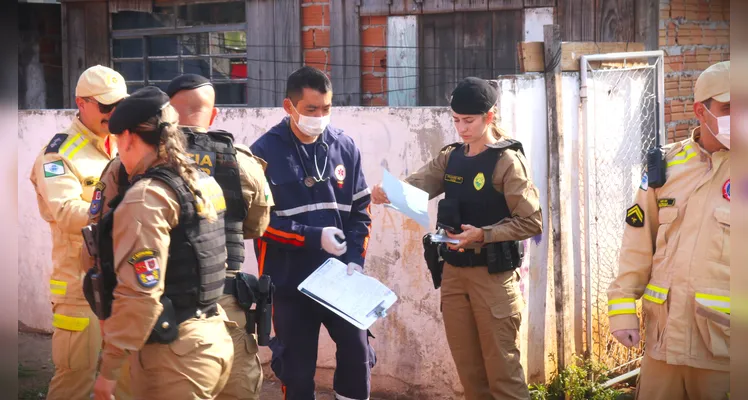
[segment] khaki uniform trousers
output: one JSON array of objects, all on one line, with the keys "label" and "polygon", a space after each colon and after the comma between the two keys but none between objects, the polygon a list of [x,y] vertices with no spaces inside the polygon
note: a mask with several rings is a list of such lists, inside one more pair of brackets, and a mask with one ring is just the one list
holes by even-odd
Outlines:
[{"label": "khaki uniform trousers", "polygon": [[232,340],[227,331],[223,314],[211,317],[193,318],[179,325],[179,337],[173,342],[168,344],[152,343],[147,344],[139,351],[133,354],[131,361],[131,373],[133,393],[136,400],[194,400],[213,399],[224,388],[230,373],[233,356]]},{"label": "khaki uniform trousers", "polygon": [[219,300],[219,304],[224,309],[229,320],[226,325],[233,342],[234,350],[234,357],[230,376],[223,390],[215,400],[258,400],[263,380],[263,374],[261,362],[258,353],[256,335],[248,334],[245,329],[246,319],[245,312],[240,307],[233,295],[223,295]]},{"label": "khaki uniform trousers", "polygon": [[[89,400],[93,390],[98,367],[99,356],[102,346],[102,336],[99,321],[88,305],[58,304],[53,305],[56,326],[52,339],[52,357],[55,368],[55,373],[48,387],[47,400]],[[125,363],[114,393],[116,400],[127,400],[132,399],[130,387],[129,363]]]},{"label": "khaki uniform trousers", "polygon": [[728,393],[730,389],[730,371],[722,371],[703,369],[680,365],[671,365],[663,361],[657,360],[645,354],[642,363],[637,385],[636,400],[723,400],[728,399]]},{"label": "khaki uniform trousers", "polygon": [[516,270],[494,274],[489,274],[486,267],[474,267],[458,268],[445,263],[441,291],[441,305],[448,342],[467,400],[510,399],[522,399],[529,400],[529,392],[520,360],[519,343],[519,332],[523,303],[519,289],[519,274]]}]

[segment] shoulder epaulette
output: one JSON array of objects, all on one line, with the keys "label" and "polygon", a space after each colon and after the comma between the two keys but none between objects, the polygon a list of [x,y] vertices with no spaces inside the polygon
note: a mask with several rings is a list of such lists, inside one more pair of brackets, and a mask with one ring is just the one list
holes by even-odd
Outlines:
[{"label": "shoulder epaulette", "polygon": [[65,141],[68,137],[68,134],[64,133],[57,133],[50,141],[46,147],[45,154],[53,153],[57,153],[59,151],[60,147]]},{"label": "shoulder epaulette", "polygon": [[451,148],[456,148],[463,144],[460,142],[456,142],[447,145],[440,149],[440,152],[442,152]]},{"label": "shoulder epaulette", "polygon": [[206,133],[226,139],[231,141],[232,145],[234,141],[234,136],[229,132],[224,130],[210,130]]},{"label": "shoulder epaulette", "polygon": [[490,147],[500,150],[505,150],[510,149],[521,152],[524,156],[524,151],[522,143],[518,140],[514,139],[505,138],[491,146]]},{"label": "shoulder epaulette", "polygon": [[252,152],[246,145],[242,144],[237,144],[236,146],[235,144],[235,149],[239,152],[241,152],[251,158],[256,160],[261,166],[263,170],[265,170],[267,165],[267,163],[264,159],[253,154]]}]

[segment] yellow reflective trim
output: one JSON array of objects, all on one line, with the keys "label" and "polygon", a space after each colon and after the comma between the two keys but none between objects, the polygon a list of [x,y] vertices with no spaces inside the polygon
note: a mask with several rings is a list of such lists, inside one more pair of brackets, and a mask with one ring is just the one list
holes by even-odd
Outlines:
[{"label": "yellow reflective trim", "polygon": [[80,138],[81,134],[79,133],[78,133],[74,136],[63,145],[59,150],[59,152],[60,154],[65,153],[66,150],[79,138]]},{"label": "yellow reflective trim", "polygon": [[611,316],[626,314],[636,314],[636,310],[634,309],[625,309],[621,310],[616,310],[610,311],[609,310],[608,315]]},{"label": "yellow reflective trim", "polygon": [[669,290],[664,288],[659,287],[652,284],[649,284],[648,283],[647,288],[659,293],[661,293],[667,295]]},{"label": "yellow reflective trim", "polygon": [[66,294],[67,282],[54,280],[50,280],[50,291],[52,295],[58,295],[63,296]]},{"label": "yellow reflective trim", "polygon": [[706,293],[695,293],[696,302],[706,307],[723,313],[730,314],[731,312],[731,302],[730,297],[726,296],[705,294]]},{"label": "yellow reflective trim", "polygon": [[[690,151],[692,148],[691,144],[684,147],[684,151],[679,152],[674,156],[678,159],[675,159],[667,163],[667,166],[682,164],[686,162],[697,155],[695,151]],[[684,157],[682,158],[677,158],[678,157]]]},{"label": "yellow reflective trim", "polygon": [[731,301],[730,297],[727,296],[713,295],[702,293],[697,293],[695,294],[696,298],[710,300],[729,302]]},{"label": "yellow reflective trim", "polygon": [[633,298],[623,298],[619,299],[613,299],[608,301],[609,306],[610,305],[626,303],[634,303],[635,305],[635,299]]},{"label": "yellow reflective trim", "polygon": [[72,331],[83,331],[89,324],[89,318],[81,317],[72,317],[59,314],[53,314],[53,326],[57,328]]},{"label": "yellow reflective trim", "polygon": [[88,143],[89,143],[89,139],[85,139],[78,145],[67,155],[69,157],[68,158],[72,159],[75,154]]},{"label": "yellow reflective trim", "polygon": [[663,304],[665,301],[665,299],[660,299],[649,295],[649,294],[645,294],[644,293],[643,298],[654,303],[659,304]]}]

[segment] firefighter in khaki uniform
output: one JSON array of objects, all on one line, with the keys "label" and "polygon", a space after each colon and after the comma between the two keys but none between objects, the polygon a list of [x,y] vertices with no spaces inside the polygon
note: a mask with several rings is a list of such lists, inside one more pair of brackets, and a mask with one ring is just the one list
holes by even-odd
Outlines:
[{"label": "firefighter in khaki uniform", "polygon": [[[462,233],[449,233],[450,237],[458,239],[458,244],[439,248],[438,252],[444,261],[441,294],[441,302],[447,339],[467,400],[502,399],[529,399],[529,393],[520,359],[518,336],[523,302],[519,288],[519,274],[516,269],[521,263],[519,241],[542,233],[542,222],[538,191],[531,181],[521,143],[507,138],[496,122],[498,90],[492,83],[478,78],[469,77],[460,82],[452,93],[451,104],[455,126],[463,142],[447,146],[428,164],[404,180],[429,193],[430,198],[446,193],[439,205],[439,224],[445,224],[447,218],[453,219],[451,227]],[[374,204],[389,203],[381,185],[376,185],[371,192]],[[503,264],[488,260],[507,260]],[[435,277],[434,282],[437,287],[439,277]]]},{"label": "firefighter in khaki uniform", "polygon": [[695,84],[694,112],[700,123],[689,138],[665,147],[666,181],[660,188],[651,187],[645,174],[632,207],[628,208],[619,264],[619,274],[608,289],[610,330],[615,338],[627,347],[636,346],[640,339],[635,300],[642,296],[646,328],[646,348],[637,389],[637,399],[649,400],[670,399],[692,399],[717,400],[726,399],[729,388],[730,343],[730,133],[730,74],[728,61],[712,65],[699,76]]},{"label": "firefighter in khaki uniform", "polygon": [[116,286],[108,292],[100,291],[97,298],[112,300],[101,310],[108,315],[103,325],[105,343],[100,370],[94,389],[96,400],[109,400],[124,360],[131,355],[132,388],[137,399],[212,399],[221,391],[229,376],[233,354],[232,341],[225,326],[226,316],[216,302],[223,291],[226,261],[226,247],[223,218],[226,208],[221,189],[213,178],[197,170],[184,151],[183,137],[177,126],[178,115],[168,101],[168,96],[156,87],[149,86],[135,92],[121,103],[111,118],[111,131],[118,136],[120,159],[132,183],[121,198],[111,204],[111,209],[97,224],[98,250],[103,277],[116,275]]},{"label": "firefighter in khaki uniform", "polygon": [[[82,246],[81,228],[86,224],[88,211],[100,174],[115,152],[115,142],[109,134],[108,120],[116,104],[128,95],[124,78],[114,70],[98,65],[84,71],[76,86],[76,104],[79,112],[66,132],[56,134],[35,161],[30,178],[37,194],[38,207],[42,218],[50,224],[53,242],[53,269],[50,280],[54,332],[52,342],[55,374],[49,385],[47,399],[60,399],[69,400],[88,399],[93,388],[97,363],[102,339],[96,317],[91,311],[83,295],[81,284],[84,272],[80,266],[80,253]],[[123,374],[117,393],[117,399],[129,399],[128,374]]]}]

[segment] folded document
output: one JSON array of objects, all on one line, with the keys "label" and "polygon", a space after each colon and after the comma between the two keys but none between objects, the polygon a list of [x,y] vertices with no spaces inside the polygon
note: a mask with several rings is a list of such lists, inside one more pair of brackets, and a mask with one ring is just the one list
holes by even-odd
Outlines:
[{"label": "folded document", "polygon": [[374,278],[356,271],[351,275],[347,275],[347,266],[336,258],[330,258],[317,269],[298,286],[298,290],[321,304],[358,328],[364,330],[369,328],[378,318],[386,316],[386,310],[396,302],[397,298],[394,292]]}]

